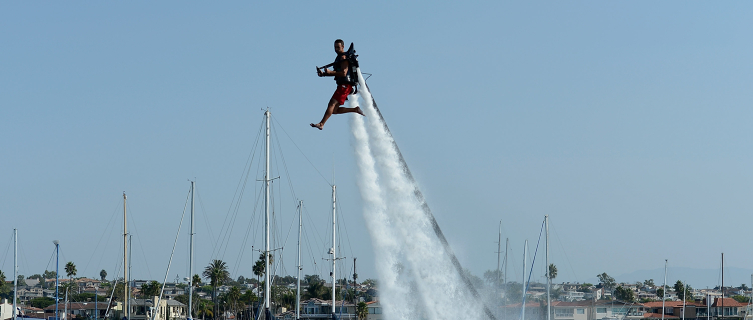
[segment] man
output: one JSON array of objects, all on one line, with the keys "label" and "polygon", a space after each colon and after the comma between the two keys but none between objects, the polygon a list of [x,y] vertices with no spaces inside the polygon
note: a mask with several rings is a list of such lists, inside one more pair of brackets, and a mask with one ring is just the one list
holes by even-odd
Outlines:
[{"label": "man", "polygon": [[329,70],[327,67],[317,68],[317,73],[320,77],[327,76],[334,76],[337,84],[337,88],[329,102],[328,106],[322,119],[318,124],[310,123],[312,127],[322,130],[324,125],[332,114],[338,114],[355,112],[359,114],[364,115],[360,108],[361,107],[349,108],[342,107],[348,96],[354,90],[348,80],[349,62],[344,52],[344,43],[342,39],[337,39],[334,44],[334,49],[337,54],[336,61],[332,64],[333,70]]}]

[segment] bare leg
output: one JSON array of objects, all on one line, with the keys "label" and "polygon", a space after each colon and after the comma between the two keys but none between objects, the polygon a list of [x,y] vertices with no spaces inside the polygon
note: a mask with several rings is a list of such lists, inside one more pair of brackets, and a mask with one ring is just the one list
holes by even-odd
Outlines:
[{"label": "bare leg", "polygon": [[322,130],[324,125],[329,118],[333,114],[337,114],[350,113],[354,112],[362,115],[363,116],[364,114],[359,107],[351,108],[347,108],[340,106],[337,100],[331,99],[329,102],[328,106],[322,119],[320,122],[316,124],[312,123],[311,126]]},{"label": "bare leg", "polygon": [[316,124],[312,123],[311,126],[320,129],[318,130],[322,130],[324,125],[326,122],[335,111],[338,107],[339,103],[335,99],[331,99],[329,102],[328,106],[322,119],[319,123]]}]

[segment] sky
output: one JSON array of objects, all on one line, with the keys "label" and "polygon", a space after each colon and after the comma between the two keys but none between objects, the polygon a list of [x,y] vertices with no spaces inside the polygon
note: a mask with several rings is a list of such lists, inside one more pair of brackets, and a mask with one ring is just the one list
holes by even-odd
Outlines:
[{"label": "sky", "polygon": [[[362,71],[371,74],[368,85],[448,241],[464,266],[478,276],[497,266],[497,238],[509,239],[509,278],[521,278],[524,240],[534,251],[545,214],[550,216],[550,262],[558,265],[558,281],[593,281],[597,274],[621,275],[641,270],[662,270],[666,258],[670,267],[718,270],[722,251],[726,266],[753,270],[750,228],[753,181],[751,138],[753,83],[751,2],[650,1],[280,2],[99,2],[53,3],[3,1],[0,5],[0,244],[0,270],[12,274],[11,229],[19,229],[20,273],[28,275],[54,269],[52,240],[61,241],[61,263],[75,261],[79,276],[95,277],[104,268],[112,278],[122,255],[122,193],[127,192],[134,278],[163,280],[192,180],[197,184],[195,268],[201,270],[212,259],[227,260],[232,276],[253,277],[251,267],[263,242],[258,197],[261,184],[256,140],[267,108],[272,111],[275,185],[274,245],[282,254],[281,274],[295,273],[296,199],[304,200],[304,274],[328,275],[324,259],[331,234],[331,182],[338,185],[340,269],[352,274],[352,258],[357,257],[359,279],[376,278],[371,242],[363,218],[347,115],[334,115],[321,133],[307,125],[319,120],[334,87],[333,80],[317,78],[314,67],[333,61],[332,42],[338,38],[355,43]],[[187,275],[187,219],[182,226],[168,280]],[[543,279],[543,241],[534,268],[534,278]],[[239,204],[238,185],[247,185]],[[749,282],[745,276],[730,283]]]}]

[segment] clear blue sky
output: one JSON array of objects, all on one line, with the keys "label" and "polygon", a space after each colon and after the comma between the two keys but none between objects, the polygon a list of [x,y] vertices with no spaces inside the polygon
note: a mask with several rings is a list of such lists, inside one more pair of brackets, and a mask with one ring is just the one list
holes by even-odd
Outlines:
[{"label": "clear blue sky", "polygon": [[[751,2],[610,1],[502,2],[222,2],[98,2],[54,3],[3,1],[0,5],[0,181],[1,253],[5,253],[14,226],[21,231],[22,274],[42,273],[49,262],[53,239],[60,239],[65,258],[78,264],[79,275],[95,276],[102,268],[113,274],[118,257],[118,230],[113,229],[123,191],[127,191],[140,247],[133,247],[135,277],[162,279],[190,179],[197,178],[205,218],[217,238],[267,106],[298,148],[278,130],[297,197],[303,199],[322,238],[327,230],[329,186],[316,169],[330,180],[333,164],[351,250],[344,255],[358,257],[360,278],[376,277],[369,239],[362,219],[347,118],[335,115],[322,133],[307,126],[319,119],[334,88],[332,80],[316,78],[314,67],[333,60],[332,41],[338,37],[356,44],[363,72],[373,73],[369,86],[447,237],[464,265],[477,275],[496,267],[496,239],[500,219],[520,277],[523,240],[536,241],[543,216],[549,214],[553,225],[551,261],[559,266],[561,281],[585,281],[604,271],[612,275],[662,267],[665,258],[675,267],[718,268],[719,252],[725,252],[728,266],[753,267],[750,229],[753,181],[751,138],[753,83]],[[252,252],[238,262],[239,245],[253,211],[253,190],[244,199],[228,252],[221,257],[231,264],[232,277],[251,275]],[[206,222],[198,225],[197,266],[205,267],[213,250]],[[185,274],[185,231],[169,278]],[[280,208],[280,232],[286,233],[295,214],[289,201]],[[286,246],[286,272],[295,271],[293,234]],[[0,261],[7,275],[11,270],[12,251]],[[260,187],[251,174],[248,190]]]}]

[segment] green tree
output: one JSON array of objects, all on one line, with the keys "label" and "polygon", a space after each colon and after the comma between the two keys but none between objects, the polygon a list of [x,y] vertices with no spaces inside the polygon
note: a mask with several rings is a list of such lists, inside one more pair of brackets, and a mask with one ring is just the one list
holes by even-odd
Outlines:
[{"label": "green tree", "polygon": [[307,288],[306,289],[305,295],[306,299],[326,297],[326,289],[324,286],[324,282],[322,281],[318,281],[320,282],[315,282],[309,283]]},{"label": "green tree", "polygon": [[360,319],[366,319],[366,318],[368,314],[368,308],[366,303],[364,302],[359,302],[356,309],[356,314],[359,320]]},{"label": "green tree", "polygon": [[23,275],[18,275],[17,278],[17,285],[20,286],[25,286],[27,285],[25,280],[25,276]]},{"label": "green tree", "polygon": [[141,293],[144,299],[148,299],[154,296],[158,296],[160,294],[161,288],[161,284],[156,281],[152,280],[152,281],[142,284],[141,289]]},{"label": "green tree", "polygon": [[47,279],[52,279],[56,278],[56,273],[55,271],[51,271],[45,270],[45,271],[42,276]]},{"label": "green tree", "polygon": [[647,279],[649,280],[644,280],[643,284],[646,286],[650,287],[654,287],[656,286],[653,279]]},{"label": "green tree", "polygon": [[732,298],[738,302],[743,303],[749,303],[750,301],[750,297],[739,295],[733,295]]},{"label": "green tree", "polygon": [[377,287],[378,285],[378,284],[377,280],[373,279],[366,279],[366,280],[362,282],[362,286],[363,285],[370,288],[373,287]]},{"label": "green tree", "polygon": [[[307,284],[309,284],[317,282],[321,282],[319,275],[305,275],[303,278],[304,282]],[[364,285],[366,282],[367,281],[364,281]]]},{"label": "green tree", "polygon": [[65,266],[65,271],[69,279],[69,280],[73,280],[72,277],[73,275],[74,277],[77,273],[76,266],[73,262],[67,262]]},{"label": "green tree", "polygon": [[30,306],[38,308],[42,308],[42,309],[46,307],[54,304],[55,302],[54,298],[46,297],[38,297],[30,300],[29,303]]},{"label": "green tree", "polygon": [[227,301],[227,306],[230,312],[237,317],[238,312],[242,309],[241,296],[240,289],[236,286],[230,287],[230,289],[226,297]]},{"label": "green tree", "polygon": [[4,273],[0,269],[0,298],[8,298],[10,290],[10,287],[6,281],[6,277]]},{"label": "green tree", "polygon": [[101,279],[101,281],[105,281],[107,274],[106,270],[102,269],[99,274]]},{"label": "green tree", "polygon": [[597,275],[597,277],[602,285],[604,287],[608,289],[614,289],[616,284],[615,279],[610,276],[606,273],[602,273],[602,274]]},{"label": "green tree", "polygon": [[213,300],[215,307],[213,314],[218,314],[217,310],[218,306],[216,298],[218,297],[216,293],[217,287],[223,284],[229,280],[230,276],[225,262],[220,260],[213,260],[205,269],[203,273],[204,278],[209,279],[212,287]]},{"label": "green tree", "polygon": [[201,284],[201,279],[199,275],[197,274],[195,274],[192,278],[192,285],[197,288],[199,288]]},{"label": "green tree", "polygon": [[692,288],[689,286],[684,285],[681,281],[678,280],[673,286],[677,295],[679,299],[684,300],[692,300]]},{"label": "green tree", "polygon": [[747,291],[751,289],[744,283],[742,284],[741,284],[739,288],[742,290]]},{"label": "green tree", "polygon": [[556,278],[557,276],[557,268],[554,264],[550,264],[548,268],[548,276],[549,280],[552,280]]},{"label": "green tree", "polygon": [[615,290],[615,298],[622,301],[629,302],[634,302],[635,300],[634,292],[628,288],[626,288],[622,286],[618,286]]},{"label": "green tree", "polygon": [[656,290],[657,298],[658,296],[660,300],[663,299],[664,293],[664,288],[659,288]]}]

